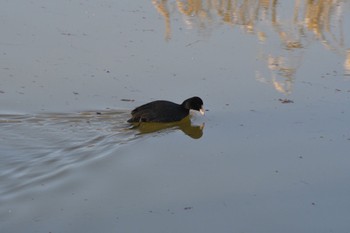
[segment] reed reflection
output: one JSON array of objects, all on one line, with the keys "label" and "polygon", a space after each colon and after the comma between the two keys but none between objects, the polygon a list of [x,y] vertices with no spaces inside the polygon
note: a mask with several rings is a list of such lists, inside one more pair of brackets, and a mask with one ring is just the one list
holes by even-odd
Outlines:
[{"label": "reed reflection", "polygon": [[349,50],[348,48],[347,53],[346,59],[344,63],[344,67],[346,71],[346,75],[349,76],[350,76],[350,48]]},{"label": "reed reflection", "polygon": [[139,131],[139,134],[146,134],[158,132],[165,132],[169,131],[180,130],[185,134],[190,137],[194,139],[198,139],[202,137],[203,134],[204,124],[203,122],[201,125],[193,125],[189,117],[185,117],[182,121],[177,122],[165,123],[141,122],[143,123],[133,123],[133,125],[132,129],[135,129]]},{"label": "reed reflection", "polygon": [[[261,45],[261,48],[258,55],[266,70],[260,68],[256,72],[256,76],[257,80],[272,84],[276,91],[289,95],[292,91],[294,77],[302,63],[305,49],[313,42],[319,42],[324,48],[333,52],[344,58],[344,67],[345,75],[350,74],[349,56],[350,56],[345,43],[344,32],[344,17],[345,11],[349,2],[342,0],[334,0],[330,1],[316,0],[312,1],[308,0],[283,1],[273,0],[177,0],[173,1],[163,0],[153,0],[152,2],[159,13],[164,17],[165,25],[165,40],[171,40],[171,14],[178,13],[183,16],[184,24],[190,29],[196,29],[202,32],[210,32],[213,27],[219,27],[223,25],[228,25],[233,28],[239,28],[249,34],[256,36]],[[279,39],[281,47],[276,48],[275,38]],[[169,8],[174,10],[168,11]]]}]

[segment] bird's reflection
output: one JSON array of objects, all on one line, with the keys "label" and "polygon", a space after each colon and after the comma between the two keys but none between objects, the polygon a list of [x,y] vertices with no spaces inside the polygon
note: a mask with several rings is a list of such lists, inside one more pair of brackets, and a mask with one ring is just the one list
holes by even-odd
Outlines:
[{"label": "bird's reflection", "polygon": [[203,122],[201,125],[193,125],[190,119],[190,117],[187,117],[182,120],[178,122],[165,123],[143,122],[137,123],[133,123],[131,129],[139,130],[139,134],[147,134],[157,132],[165,132],[169,131],[180,130],[185,134],[190,137],[194,139],[198,139],[202,137],[203,134],[204,124]]}]

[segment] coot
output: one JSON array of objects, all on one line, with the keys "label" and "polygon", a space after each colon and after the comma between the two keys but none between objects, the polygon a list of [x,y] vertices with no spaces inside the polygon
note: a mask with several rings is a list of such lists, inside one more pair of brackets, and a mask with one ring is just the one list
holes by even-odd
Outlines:
[{"label": "coot", "polygon": [[180,105],[169,101],[161,100],[154,101],[143,105],[136,108],[131,112],[132,117],[127,121],[131,123],[134,122],[174,122],[179,121],[188,116],[190,109],[200,111],[201,114],[204,115],[203,102],[201,98],[197,97],[193,97],[188,99],[187,99]]}]

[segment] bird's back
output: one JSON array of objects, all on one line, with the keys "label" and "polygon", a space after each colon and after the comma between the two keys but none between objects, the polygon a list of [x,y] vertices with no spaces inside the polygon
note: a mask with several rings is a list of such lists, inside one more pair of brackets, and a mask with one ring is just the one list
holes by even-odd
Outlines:
[{"label": "bird's back", "polygon": [[165,122],[180,121],[189,114],[189,110],[185,108],[178,104],[169,101],[161,100],[157,100],[159,101],[154,101],[143,105],[136,108],[131,112],[132,116],[127,122]]}]

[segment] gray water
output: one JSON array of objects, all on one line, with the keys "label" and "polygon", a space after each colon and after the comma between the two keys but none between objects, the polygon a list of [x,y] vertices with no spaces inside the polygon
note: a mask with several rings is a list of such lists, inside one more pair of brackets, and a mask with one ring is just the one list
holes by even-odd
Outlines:
[{"label": "gray water", "polygon": [[107,152],[133,140],[136,136],[125,124],[125,112],[84,112],[75,114],[51,114],[29,115],[1,115],[0,122],[2,131],[1,142],[2,147],[1,168],[1,182],[0,191],[1,198],[21,193],[23,191],[31,190],[31,187],[36,187],[45,182],[53,183],[68,170],[77,166],[90,159],[97,159],[107,153]]},{"label": "gray water", "polygon": [[[256,0],[226,1],[69,1],[51,2],[35,1],[2,1],[0,5],[0,138],[0,232],[9,232],[348,232],[350,228],[349,174],[350,124],[349,108],[350,94],[350,5],[348,1],[260,1]],[[201,97],[207,110],[205,117],[195,113],[188,120],[172,124],[152,124],[136,126],[127,123],[131,110],[138,105],[157,99],[165,99],[179,103],[194,95]]]}]

